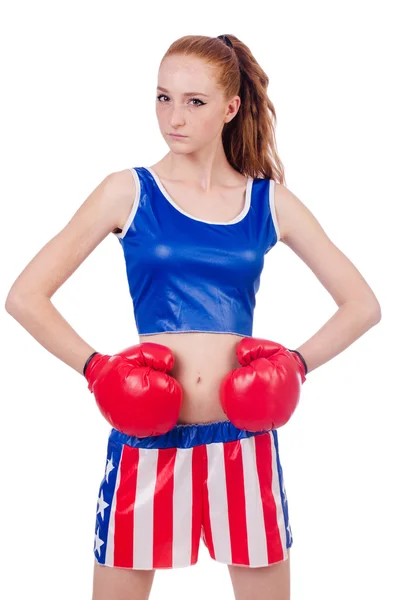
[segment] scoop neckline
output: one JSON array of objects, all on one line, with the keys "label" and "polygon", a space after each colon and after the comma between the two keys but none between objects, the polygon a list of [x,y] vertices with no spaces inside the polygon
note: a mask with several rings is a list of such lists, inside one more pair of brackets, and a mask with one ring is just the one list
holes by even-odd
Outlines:
[{"label": "scoop neckline", "polygon": [[236,224],[245,218],[249,211],[251,206],[252,188],[254,180],[251,176],[248,176],[245,191],[245,202],[242,210],[233,220],[226,222],[215,222],[201,219],[192,215],[179,206],[169,194],[163,185],[158,175],[153,170],[151,167],[142,167],[151,174],[157,185],[163,197],[179,212],[189,219],[212,225],[219,225],[223,226]]}]

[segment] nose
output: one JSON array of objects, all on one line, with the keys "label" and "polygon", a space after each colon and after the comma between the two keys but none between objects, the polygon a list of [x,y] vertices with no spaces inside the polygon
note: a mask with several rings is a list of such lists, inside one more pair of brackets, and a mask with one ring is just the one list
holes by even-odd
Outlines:
[{"label": "nose", "polygon": [[173,127],[177,127],[182,125],[185,123],[184,112],[184,108],[183,106],[179,107],[175,105],[171,113],[170,124]]}]

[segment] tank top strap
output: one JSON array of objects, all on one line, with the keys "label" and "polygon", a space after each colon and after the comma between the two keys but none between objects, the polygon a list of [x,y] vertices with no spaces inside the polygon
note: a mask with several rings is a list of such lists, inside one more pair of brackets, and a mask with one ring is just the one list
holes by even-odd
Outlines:
[{"label": "tank top strap", "polygon": [[149,200],[150,200],[152,193],[151,181],[150,176],[144,167],[135,166],[137,167],[130,167],[129,169],[134,179],[135,185],[135,197],[132,205],[131,210],[122,230],[118,232],[114,232],[114,235],[121,241],[126,235],[137,214],[137,212],[142,210],[142,205]]},{"label": "tank top strap", "polygon": [[251,206],[249,214],[249,226],[255,233],[255,237],[263,244],[263,248],[265,255],[280,239],[280,233],[275,206],[275,181],[272,179],[256,178],[252,187],[251,202]]}]

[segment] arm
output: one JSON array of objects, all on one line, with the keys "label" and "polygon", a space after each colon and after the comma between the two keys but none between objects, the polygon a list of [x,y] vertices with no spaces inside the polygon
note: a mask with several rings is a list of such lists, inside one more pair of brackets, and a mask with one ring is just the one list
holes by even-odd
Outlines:
[{"label": "arm", "polygon": [[281,184],[275,184],[275,206],[280,229],[280,239],[297,254],[313,272],[335,301],[339,308],[331,318],[308,340],[296,349],[304,356],[309,372],[328,361],[348,347],[381,319],[381,309],[378,301],[370,287],[350,260],[335,246],[311,212],[290,190]]},{"label": "arm", "polygon": [[126,221],[135,197],[135,184],[130,170],[123,170],[109,175],[98,185],[79,208],[67,225],[40,250],[14,282],[8,294],[5,305],[6,310],[46,349],[78,372],[82,374],[87,357],[96,350],[83,340],[56,309],[50,298],[107,235]]}]

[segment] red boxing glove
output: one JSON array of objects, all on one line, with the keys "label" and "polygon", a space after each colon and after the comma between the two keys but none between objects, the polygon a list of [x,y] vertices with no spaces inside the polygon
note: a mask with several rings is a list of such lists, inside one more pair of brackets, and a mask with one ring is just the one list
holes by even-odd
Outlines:
[{"label": "red boxing glove", "polygon": [[84,374],[89,384],[88,389],[93,392],[100,411],[107,421],[116,429],[130,436],[144,437],[166,433],[176,425],[182,402],[182,388],[178,381],[165,372],[173,369],[174,359],[171,349],[157,343],[145,342],[130,347],[112,356],[97,353],[89,361]]},{"label": "red boxing glove", "polygon": [[221,382],[220,391],[220,399],[222,407],[229,419],[236,427],[254,432],[279,428],[289,420],[296,408],[299,400],[301,386],[305,380],[305,368],[298,355],[279,344],[269,340],[246,337],[242,339],[236,347],[237,358],[242,367],[230,371]]}]

